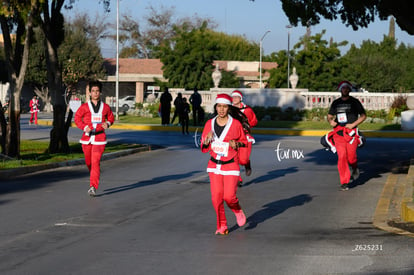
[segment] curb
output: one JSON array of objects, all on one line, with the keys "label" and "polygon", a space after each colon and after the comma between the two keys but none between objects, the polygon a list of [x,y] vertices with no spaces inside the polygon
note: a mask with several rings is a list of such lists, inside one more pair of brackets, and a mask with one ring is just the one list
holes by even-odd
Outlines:
[{"label": "curb", "polygon": [[[317,136],[321,137],[330,131],[329,129],[321,130],[306,130],[296,129],[274,128],[255,128],[251,129],[253,134],[276,135],[301,136]],[[113,129],[125,129],[141,131],[182,131],[181,126],[166,126],[150,124],[136,124],[120,123],[116,123],[110,127]],[[399,138],[414,138],[414,131],[404,131],[386,130],[382,131],[370,130],[362,130],[363,134],[367,137]],[[49,126],[53,126],[53,120],[38,119],[38,125]],[[189,130],[193,131],[195,132],[197,128],[201,128],[204,126],[189,126]],[[76,128],[74,121],[71,126]]]},{"label": "curb", "polygon": [[373,219],[373,226],[381,230],[396,234],[405,236],[414,237],[413,233],[406,231],[400,228],[390,226],[388,223],[388,217],[389,211],[392,201],[394,190],[396,184],[398,179],[398,175],[391,174],[387,179],[384,187],[377,204]]},{"label": "curb", "polygon": [[[61,167],[81,165],[85,164],[84,159],[76,159],[62,162],[46,164],[36,165],[26,167],[11,169],[4,170],[0,170],[0,180],[11,179],[22,175],[29,174],[35,172],[47,170]],[[125,156],[136,153],[148,151],[151,151],[151,145],[145,145],[138,148],[131,149],[127,149],[122,151],[109,153],[104,153],[101,159],[102,161],[114,159],[120,157]]]},{"label": "curb", "polygon": [[410,164],[410,166],[407,175],[405,179],[404,187],[404,191],[401,206],[401,219],[406,222],[414,222],[414,209],[413,194],[414,172],[414,159],[411,159]]},{"label": "curb", "polygon": [[[373,225],[379,229],[396,234],[414,238],[414,233],[406,230],[401,227],[397,227],[392,225],[396,213],[400,214],[397,220],[399,220],[403,223],[410,223],[414,222],[414,203],[412,198],[413,194],[414,172],[414,159],[411,159],[409,169],[407,175],[390,174],[387,179],[377,204],[373,219]],[[393,204],[397,206],[397,212],[393,215],[390,210]],[[402,184],[399,184],[399,180],[401,180]]]}]

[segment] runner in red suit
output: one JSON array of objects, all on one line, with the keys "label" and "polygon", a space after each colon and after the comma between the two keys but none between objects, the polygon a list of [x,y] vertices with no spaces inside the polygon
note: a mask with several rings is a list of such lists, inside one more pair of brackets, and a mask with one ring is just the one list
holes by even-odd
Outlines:
[{"label": "runner in red suit", "polygon": [[232,97],[226,94],[219,94],[216,99],[214,108],[216,116],[206,122],[203,131],[201,141],[201,151],[205,153],[209,152],[211,157],[208,163],[207,171],[209,175],[212,201],[217,216],[216,235],[224,235],[228,234],[227,220],[225,214],[224,201],[235,215],[238,226],[243,226],[246,222],[246,218],[237,198],[236,193],[238,185],[238,178],[240,173],[238,149],[247,145],[247,139],[242,124],[239,120],[245,117],[239,110],[231,105]]},{"label": "runner in red suit", "polygon": [[[254,112],[252,108],[242,102],[243,98],[242,92],[236,90],[232,92],[233,106],[239,108],[247,117],[250,128],[257,126],[258,121]],[[239,153],[240,159],[240,164],[245,166],[245,175],[250,176],[252,171],[250,157],[252,148],[252,144],[256,141],[250,133],[246,133],[247,141],[248,139],[248,144],[246,148],[242,148]],[[241,186],[243,181],[240,175],[239,180],[239,186]]]},{"label": "runner in red suit", "polygon": [[359,171],[357,161],[357,152],[358,142],[350,142],[355,131],[357,133],[357,126],[363,122],[366,118],[365,110],[359,100],[349,95],[353,85],[347,81],[343,81],[338,84],[338,89],[341,93],[341,97],[333,101],[328,112],[327,119],[330,125],[334,128],[340,128],[334,131],[333,139],[338,156],[338,161],[337,165],[341,184],[341,190],[348,190],[351,177],[349,166],[352,168],[352,176],[355,181],[359,177]]},{"label": "runner in red suit", "polygon": [[31,115],[30,119],[29,124],[33,124],[33,118],[35,124],[38,124],[38,118],[39,106],[39,102],[36,95],[34,95],[32,99],[31,98],[29,105],[30,103],[30,111]]},{"label": "runner in red suit", "polygon": [[87,194],[94,197],[99,186],[100,172],[100,161],[105,148],[106,142],[107,144],[105,130],[109,128],[114,122],[114,116],[109,106],[100,100],[102,85],[100,82],[91,82],[89,86],[91,97],[90,101],[81,105],[75,115],[75,123],[79,129],[83,130],[83,134],[80,141],[85,157],[85,161],[90,173],[90,187]]}]

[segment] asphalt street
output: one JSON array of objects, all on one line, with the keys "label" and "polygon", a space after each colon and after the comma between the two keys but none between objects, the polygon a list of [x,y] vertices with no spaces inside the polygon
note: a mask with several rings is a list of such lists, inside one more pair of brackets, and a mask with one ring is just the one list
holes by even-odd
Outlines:
[{"label": "asphalt street", "polygon": [[[318,137],[257,135],[252,155],[252,176],[244,178],[244,184],[237,193],[248,219],[247,224],[239,229],[232,213],[226,208],[230,231],[228,236],[214,236],[216,218],[211,204],[208,177],[206,170],[208,156],[195,147],[194,134],[184,136],[177,132],[135,131],[110,129],[109,139],[156,145],[154,150],[102,162],[101,184],[96,198],[87,196],[89,175],[85,166],[81,165],[42,171],[0,182],[0,274],[7,274],[414,274],[414,239],[379,230],[371,224],[377,204],[387,178],[412,157],[414,149],[411,139],[369,138],[365,147],[358,150],[361,175],[348,191],[340,191],[335,155],[322,149]],[[47,139],[51,127],[22,125],[22,138]],[[77,140],[81,134],[77,129],[70,129],[70,140]]]}]

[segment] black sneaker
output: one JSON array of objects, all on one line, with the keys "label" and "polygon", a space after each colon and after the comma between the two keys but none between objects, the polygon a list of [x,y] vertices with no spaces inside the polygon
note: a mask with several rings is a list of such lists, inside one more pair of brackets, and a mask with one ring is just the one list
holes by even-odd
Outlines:
[{"label": "black sneaker", "polygon": [[341,184],[341,190],[344,191],[350,190],[349,189],[349,187],[347,183],[343,184]]},{"label": "black sneaker", "polygon": [[360,172],[358,168],[354,168],[356,169],[352,169],[352,178],[353,180],[357,180],[359,178]]}]

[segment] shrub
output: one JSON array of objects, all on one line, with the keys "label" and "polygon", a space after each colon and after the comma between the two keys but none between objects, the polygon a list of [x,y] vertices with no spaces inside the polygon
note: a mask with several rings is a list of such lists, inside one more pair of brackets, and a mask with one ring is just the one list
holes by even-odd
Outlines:
[{"label": "shrub", "polygon": [[394,116],[401,116],[401,112],[408,110],[407,103],[407,96],[402,95],[398,95],[400,96],[395,97],[390,109],[390,114],[393,114],[393,116],[389,118],[393,120]]}]

